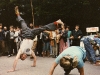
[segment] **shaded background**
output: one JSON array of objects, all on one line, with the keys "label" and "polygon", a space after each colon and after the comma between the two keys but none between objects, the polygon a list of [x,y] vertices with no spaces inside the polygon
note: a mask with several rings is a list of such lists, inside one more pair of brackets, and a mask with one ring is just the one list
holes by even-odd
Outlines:
[{"label": "shaded background", "polygon": [[[81,29],[84,35],[86,35],[86,27],[93,27],[97,26],[100,27],[100,0],[32,0],[33,4],[34,14],[34,22],[35,26],[48,24],[49,23],[54,21],[58,19],[60,19],[65,23],[71,27],[71,30],[73,30],[76,24],[79,24],[80,25],[80,29]],[[19,9],[21,13],[21,15],[25,20],[28,25],[29,25],[30,22],[32,22],[32,15],[31,4],[30,0],[0,0],[0,22],[7,26],[12,25],[19,25],[19,24],[16,20],[16,16],[14,12],[14,8],[17,4],[19,7]]]}]

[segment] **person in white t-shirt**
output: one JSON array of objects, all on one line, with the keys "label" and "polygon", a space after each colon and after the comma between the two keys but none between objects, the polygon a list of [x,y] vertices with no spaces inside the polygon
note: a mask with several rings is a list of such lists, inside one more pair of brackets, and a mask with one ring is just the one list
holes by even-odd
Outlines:
[{"label": "person in white t-shirt", "polygon": [[62,27],[59,25],[64,25],[62,21],[60,20],[58,20],[54,22],[38,28],[31,29],[28,27],[27,26],[27,25],[24,20],[24,19],[21,18],[18,8],[18,6],[15,7],[15,12],[17,16],[18,21],[22,24],[21,25],[22,30],[21,35],[23,39],[23,41],[22,42],[19,50],[13,64],[13,69],[12,69],[7,72],[11,72],[15,71],[16,66],[18,61],[18,59],[25,60],[27,57],[27,55],[32,55],[34,59],[32,66],[33,67],[37,66],[36,65],[36,58],[35,54],[32,50],[33,42],[33,38],[34,40],[35,36],[46,30],[52,31],[58,29],[56,28]]}]

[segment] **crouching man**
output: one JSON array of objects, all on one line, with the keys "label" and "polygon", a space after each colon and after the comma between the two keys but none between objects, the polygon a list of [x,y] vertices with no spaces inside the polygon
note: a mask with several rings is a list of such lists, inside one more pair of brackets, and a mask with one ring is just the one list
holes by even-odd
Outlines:
[{"label": "crouching man", "polygon": [[71,71],[72,69],[77,68],[80,74],[80,75],[84,75],[84,60],[86,56],[86,50],[85,50],[82,48],[78,46],[72,46],[68,48],[63,51],[55,60],[50,70],[49,75],[53,75],[54,70],[59,63],[60,65],[64,70],[65,71],[64,75],[68,75]]}]

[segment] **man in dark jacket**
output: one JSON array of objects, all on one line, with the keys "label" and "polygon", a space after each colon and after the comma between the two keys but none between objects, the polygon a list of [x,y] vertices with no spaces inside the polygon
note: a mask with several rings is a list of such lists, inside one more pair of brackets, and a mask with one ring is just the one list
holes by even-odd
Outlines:
[{"label": "man in dark jacket", "polygon": [[76,29],[72,31],[72,37],[71,35],[72,42],[72,46],[80,46],[80,40],[82,37],[82,32],[83,31],[79,30],[79,25],[76,25],[75,28]]}]

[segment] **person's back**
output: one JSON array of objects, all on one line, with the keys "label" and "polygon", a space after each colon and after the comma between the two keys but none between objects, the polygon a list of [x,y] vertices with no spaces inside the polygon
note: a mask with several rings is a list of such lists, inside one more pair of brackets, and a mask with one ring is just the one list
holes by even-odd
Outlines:
[{"label": "person's back", "polygon": [[57,57],[55,61],[57,62],[55,63],[59,63],[61,58],[67,55],[70,55],[71,57],[72,58],[76,56],[77,56],[78,60],[78,68],[82,67],[84,64],[83,63],[83,59],[85,59],[86,53],[86,51],[82,48],[78,46],[73,46],[69,47],[66,49]]},{"label": "person's back", "polygon": [[65,72],[64,75],[69,75],[69,74],[71,71],[72,70],[75,68],[77,68],[80,74],[80,75],[84,75],[84,66],[83,68],[84,64],[83,60],[85,59],[86,55],[86,51],[82,48],[78,46],[71,46],[69,47],[62,52],[55,60],[50,70],[49,75],[53,75],[54,69],[56,68],[58,64],[63,68]]}]

